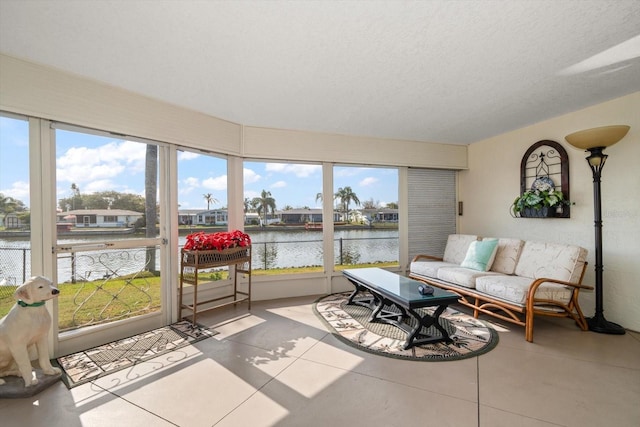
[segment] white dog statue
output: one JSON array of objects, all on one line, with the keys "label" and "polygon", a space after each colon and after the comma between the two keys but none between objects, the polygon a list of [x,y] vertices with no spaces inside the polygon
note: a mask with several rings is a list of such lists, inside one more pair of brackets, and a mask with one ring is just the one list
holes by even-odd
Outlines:
[{"label": "white dog statue", "polygon": [[29,279],[15,290],[14,297],[17,302],[5,317],[0,319],[0,385],[6,383],[1,377],[10,376],[22,376],[26,387],[34,385],[38,382],[36,375],[32,368],[31,361],[37,358],[29,356],[34,354],[34,346],[37,351],[40,368],[45,375],[56,375],[61,373],[60,369],[52,366],[49,359],[48,334],[51,324],[51,316],[44,305],[45,301],[58,296],[59,291],[48,278],[37,276]]}]

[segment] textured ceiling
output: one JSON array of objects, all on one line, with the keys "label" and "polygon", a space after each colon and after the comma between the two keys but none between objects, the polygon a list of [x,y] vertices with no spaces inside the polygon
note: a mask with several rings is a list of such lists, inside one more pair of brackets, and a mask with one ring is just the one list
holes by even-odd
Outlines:
[{"label": "textured ceiling", "polygon": [[0,0],[0,52],[50,66],[245,125],[425,141],[466,144],[640,90],[640,0],[588,1],[584,0],[518,1],[179,1],[155,0],[90,1],[58,0],[36,1]]}]

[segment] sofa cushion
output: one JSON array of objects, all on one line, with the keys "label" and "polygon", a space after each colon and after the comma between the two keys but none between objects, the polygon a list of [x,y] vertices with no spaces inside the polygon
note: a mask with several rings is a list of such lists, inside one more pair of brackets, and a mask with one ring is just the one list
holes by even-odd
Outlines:
[{"label": "sofa cushion", "polygon": [[578,246],[562,244],[527,241],[524,245],[515,270],[515,275],[530,278],[550,278],[565,281],[572,283],[579,283],[587,254],[587,250]]},{"label": "sofa cushion", "polygon": [[459,267],[459,265],[457,264],[441,261],[413,261],[410,265],[410,273],[415,274],[426,277],[434,278],[438,278],[438,269],[445,267]]},{"label": "sofa cushion", "polygon": [[448,236],[448,238],[443,257],[443,261],[446,262],[460,265],[467,253],[470,244],[474,241],[478,241],[478,236],[474,235],[453,234]]},{"label": "sofa cushion", "polygon": [[[496,272],[510,275],[514,274],[517,263],[519,259],[522,248],[524,245],[524,241],[519,239],[509,238],[499,238],[497,250],[495,258],[490,270]],[[482,240],[489,239],[491,238],[485,238]]]},{"label": "sofa cushion", "polygon": [[467,268],[480,271],[488,271],[494,261],[496,254],[498,242],[498,239],[488,239],[480,241],[474,241],[470,243],[468,250],[464,259],[461,263],[461,267]]},{"label": "sofa cushion", "polygon": [[444,281],[468,288],[473,289],[476,287],[476,279],[482,276],[499,274],[500,273],[481,271],[460,267],[443,267],[437,270],[437,278]]},{"label": "sofa cushion", "polygon": [[[500,275],[491,275],[476,278],[476,290],[491,296],[510,302],[522,305],[525,304],[529,288],[533,280],[527,277]],[[545,282],[536,290],[535,299],[548,299],[568,304],[570,300],[572,291],[569,287],[551,282]]]}]

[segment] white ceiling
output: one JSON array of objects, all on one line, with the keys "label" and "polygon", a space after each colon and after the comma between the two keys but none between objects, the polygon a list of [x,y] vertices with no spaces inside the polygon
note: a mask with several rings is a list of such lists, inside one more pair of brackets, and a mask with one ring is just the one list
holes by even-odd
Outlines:
[{"label": "white ceiling", "polygon": [[38,62],[244,125],[425,141],[466,144],[640,90],[640,0],[458,1],[288,1],[52,0],[42,1],[0,0],[0,53]]}]

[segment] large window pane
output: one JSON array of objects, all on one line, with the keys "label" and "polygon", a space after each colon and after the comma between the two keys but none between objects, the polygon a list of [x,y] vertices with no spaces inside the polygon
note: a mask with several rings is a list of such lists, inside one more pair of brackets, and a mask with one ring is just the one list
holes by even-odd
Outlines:
[{"label": "large window pane", "polygon": [[397,266],[399,261],[398,217],[398,170],[394,168],[373,168],[342,166],[335,166],[334,171],[334,242],[335,264],[337,269],[358,266]]},{"label": "large window pane", "polygon": [[15,303],[12,292],[31,275],[30,213],[29,156],[29,138],[28,121],[0,116],[0,318],[4,316]]},{"label": "large window pane", "polygon": [[159,220],[158,183],[158,148],[156,144],[128,140],[104,134],[87,133],[73,130],[56,129],[56,187],[58,204],[57,221],[57,275],[61,290],[58,325],[61,331],[111,322],[125,318],[161,311],[160,253],[157,224]]},{"label": "large window pane", "polygon": [[256,274],[264,274],[268,272],[287,273],[302,273],[314,271],[323,271],[322,228],[322,165],[284,163],[244,162],[245,229],[251,236],[253,244],[252,271]]},{"label": "large window pane", "polygon": [[178,151],[178,203],[180,234],[180,246],[184,246],[184,236],[192,232],[199,231],[213,232],[226,230],[228,222],[227,197],[227,163],[226,159],[204,154],[187,151]]},{"label": "large window pane", "polygon": [[[199,232],[211,233],[228,230],[227,175],[227,160],[219,157],[185,150],[178,152],[178,211],[179,233],[179,247],[182,248],[186,242],[186,236],[192,233]],[[215,285],[210,284],[221,280],[228,279],[228,266],[199,271],[199,291],[209,289]],[[186,293],[192,292],[190,283],[186,283]]]}]

